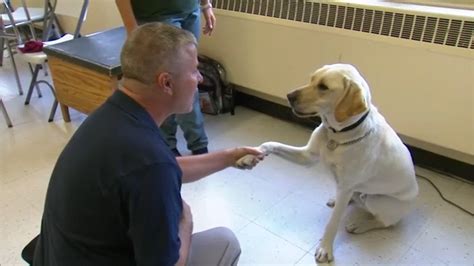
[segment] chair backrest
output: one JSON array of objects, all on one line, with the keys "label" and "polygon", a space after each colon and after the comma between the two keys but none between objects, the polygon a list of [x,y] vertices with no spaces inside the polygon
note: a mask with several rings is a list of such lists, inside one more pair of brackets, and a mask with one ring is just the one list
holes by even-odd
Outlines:
[{"label": "chair backrest", "polygon": [[15,12],[12,8],[10,2],[6,0],[2,0],[2,6],[6,12],[6,16],[8,21],[8,25],[5,25],[5,28],[12,28],[17,38],[18,43],[23,43],[22,35],[17,27],[27,25],[30,31],[30,33],[33,39],[36,39],[36,33],[33,26],[33,21],[31,17],[25,0],[21,0],[21,5]]},{"label": "chair backrest", "polygon": [[[79,37],[84,22],[86,18],[90,0],[44,0],[43,11],[43,33],[42,40],[46,41],[56,19],[56,14],[65,15],[78,18],[74,29],[73,38]],[[8,27],[12,28],[16,35],[19,44],[24,43],[24,41],[18,29],[19,26],[28,25],[33,39],[36,39],[36,34],[33,25],[33,21],[38,21],[36,16],[32,17],[29,11],[32,9],[27,7],[26,0],[21,0],[21,7],[16,8],[17,14],[13,11],[8,0],[0,0],[6,11],[8,19],[12,23]],[[21,15],[21,21],[15,20],[15,15]]]},{"label": "chair backrest", "polygon": [[74,38],[80,37],[80,32],[83,24],[86,19],[90,0],[57,0],[58,2],[56,9],[56,14],[66,15],[72,17],[77,17],[77,22],[74,33]]},{"label": "chair backrest", "polygon": [[[3,19],[0,15],[0,39],[11,40],[13,40],[17,38],[15,34],[11,34],[7,32],[6,32],[3,21]],[[3,50],[3,47],[2,48]]]}]

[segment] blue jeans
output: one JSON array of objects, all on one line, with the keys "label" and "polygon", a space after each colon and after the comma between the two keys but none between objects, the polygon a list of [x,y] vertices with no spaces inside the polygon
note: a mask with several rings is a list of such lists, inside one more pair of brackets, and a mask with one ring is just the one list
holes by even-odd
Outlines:
[{"label": "blue jeans", "polygon": [[[196,90],[194,98],[193,108],[191,112],[184,114],[180,114],[172,115],[165,120],[161,126],[161,131],[168,144],[171,149],[176,148],[177,141],[176,137],[177,127],[179,125],[183,132],[187,143],[187,148],[190,150],[195,150],[208,147],[208,139],[204,127],[204,119],[200,108],[199,99],[199,95]],[[176,14],[171,16],[165,16],[160,19],[161,22],[167,23],[189,31],[193,33],[197,40],[199,40],[200,34],[200,9],[199,7],[191,13]]]}]

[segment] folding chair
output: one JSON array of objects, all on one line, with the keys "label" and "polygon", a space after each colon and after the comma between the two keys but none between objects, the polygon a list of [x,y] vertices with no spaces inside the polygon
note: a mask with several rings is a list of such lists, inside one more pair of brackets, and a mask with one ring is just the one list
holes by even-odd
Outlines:
[{"label": "folding chair", "polygon": [[[12,49],[12,41],[16,41],[17,43],[21,43],[22,41],[21,35],[14,21],[13,12],[9,4],[6,0],[2,0],[2,4],[4,9],[7,13],[6,14],[2,14],[1,19],[2,23],[1,27],[3,32],[7,32],[7,29],[12,29],[16,37],[15,39],[2,39],[0,42],[1,53],[0,54],[3,60],[3,52],[5,44],[8,52],[9,57],[10,57],[18,89],[20,95],[23,95],[23,91],[20,80],[15,60],[14,53]],[[34,35],[33,25],[27,20],[22,19],[30,16],[25,13],[26,9],[22,8],[22,9],[14,14],[20,19],[21,18],[21,22],[17,25],[20,26],[28,25],[32,35]],[[19,15],[21,11],[23,14]]]},{"label": "folding chair", "polygon": [[[17,36],[16,40],[6,41],[0,39],[0,58],[3,59],[3,54],[5,43],[11,60],[16,80],[19,93],[20,95],[24,94],[20,80],[14,55],[15,54],[12,50],[13,43],[21,44],[26,40],[22,35],[28,36],[27,39],[32,39],[36,40],[37,38],[33,23],[43,22],[43,40],[46,40],[47,36],[53,26],[47,27],[46,22],[52,19],[56,22],[54,27],[56,30],[60,28],[54,15],[55,1],[53,6],[49,0],[44,0],[44,7],[28,7],[25,0],[21,0],[21,6],[15,9],[13,9],[8,0],[0,0],[5,13],[1,15],[4,25],[4,30],[12,32]],[[0,65],[4,62],[0,59]],[[39,95],[41,94],[38,90]]]},{"label": "folding chair", "polygon": [[[4,31],[2,18],[0,16],[0,40],[5,41],[6,41],[7,44],[10,41],[8,40],[12,40],[16,39],[16,35],[14,34],[9,34]],[[12,127],[12,123],[10,119],[1,97],[0,98],[0,111],[2,112],[5,119],[8,127]]]},{"label": "folding chair", "polygon": [[1,98],[0,99],[0,111],[2,112],[5,119],[8,127],[10,128],[12,127],[12,123],[10,119],[7,111]]}]

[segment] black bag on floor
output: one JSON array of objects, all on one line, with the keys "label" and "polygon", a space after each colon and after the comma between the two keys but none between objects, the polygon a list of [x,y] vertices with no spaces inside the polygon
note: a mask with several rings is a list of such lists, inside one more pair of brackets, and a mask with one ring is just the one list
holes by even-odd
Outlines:
[{"label": "black bag on floor", "polygon": [[232,85],[227,81],[225,69],[220,63],[215,60],[199,54],[198,58],[199,62],[198,68],[204,80],[198,86],[201,110],[203,113],[215,115],[228,112],[234,115],[234,91]]}]

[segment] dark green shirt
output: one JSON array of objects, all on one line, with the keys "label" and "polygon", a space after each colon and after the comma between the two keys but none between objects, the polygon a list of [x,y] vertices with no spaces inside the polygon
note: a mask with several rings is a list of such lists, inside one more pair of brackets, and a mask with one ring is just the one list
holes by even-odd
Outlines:
[{"label": "dark green shirt", "polygon": [[142,22],[147,22],[158,21],[161,17],[165,16],[176,15],[185,13],[189,13],[193,11],[199,7],[199,0],[131,0],[133,11],[137,21]]}]

